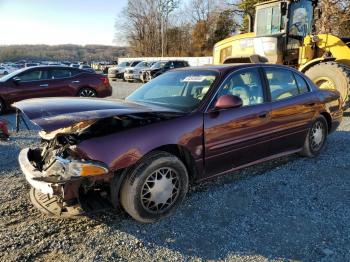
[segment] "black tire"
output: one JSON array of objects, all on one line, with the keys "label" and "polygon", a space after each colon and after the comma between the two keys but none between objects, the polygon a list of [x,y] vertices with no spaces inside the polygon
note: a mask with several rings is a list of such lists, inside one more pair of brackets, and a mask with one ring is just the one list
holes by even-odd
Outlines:
[{"label": "black tire", "polygon": [[[315,120],[310,128],[306,137],[302,151],[301,150],[300,155],[308,157],[314,157],[318,155],[323,149],[325,145],[327,139],[328,131],[328,125],[326,120],[325,117],[321,116]],[[321,127],[322,137],[316,139],[315,136],[315,129],[318,129],[318,127]]]},{"label": "black tire", "polygon": [[350,88],[350,68],[345,65],[334,62],[323,62],[313,66],[304,73],[318,86],[322,88],[326,82],[322,77],[328,78],[328,79],[332,80],[335,89],[339,91],[344,103],[342,107],[348,107],[349,102]]},{"label": "black tire", "polygon": [[3,100],[0,98],[0,115],[4,114],[6,111],[6,106]]},{"label": "black tire", "polygon": [[174,212],[184,199],[188,189],[188,175],[187,170],[183,163],[174,155],[164,152],[153,152],[146,156],[133,168],[129,171],[121,186],[120,197],[121,204],[125,211],[136,220],[143,223],[152,223],[168,216]]},{"label": "black tire", "polygon": [[89,88],[85,87],[87,88],[81,88],[78,93],[77,96],[82,97],[97,97],[97,94],[95,90],[91,88]]}]

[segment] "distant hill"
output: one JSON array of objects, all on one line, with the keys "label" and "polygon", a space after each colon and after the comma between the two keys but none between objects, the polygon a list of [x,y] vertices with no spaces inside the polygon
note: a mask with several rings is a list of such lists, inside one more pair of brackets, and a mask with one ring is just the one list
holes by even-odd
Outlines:
[{"label": "distant hill", "polygon": [[0,46],[0,62],[24,60],[31,61],[47,60],[62,61],[66,60],[71,61],[110,61],[117,60],[118,57],[124,57],[127,53],[127,47],[121,47],[98,45],[89,45],[83,46],[67,44],[68,45],[56,45],[52,46],[46,45],[12,45]]}]

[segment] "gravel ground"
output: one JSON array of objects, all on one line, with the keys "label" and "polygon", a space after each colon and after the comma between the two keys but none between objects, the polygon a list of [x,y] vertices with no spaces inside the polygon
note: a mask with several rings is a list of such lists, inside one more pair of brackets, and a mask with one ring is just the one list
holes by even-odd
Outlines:
[{"label": "gravel ground", "polygon": [[[22,175],[17,162],[17,157],[20,149],[35,144],[38,139],[35,131],[22,131],[17,134],[13,134],[10,141],[0,143],[0,261],[123,261],[130,260],[134,261],[225,260],[245,261],[290,260],[320,261],[350,261],[350,178],[349,173],[350,145],[350,114],[346,113],[344,120],[338,131],[330,136],[325,150],[319,157],[312,159],[302,158],[295,155],[258,165],[207,183],[193,186],[183,204],[173,216],[155,224],[147,225],[137,223],[125,213],[110,210],[87,217],[75,219],[60,219],[46,217],[33,207],[28,196],[29,187]],[[10,121],[10,127],[13,128],[14,114],[4,116]],[[116,82],[117,88],[122,85],[132,89],[128,84]]]}]

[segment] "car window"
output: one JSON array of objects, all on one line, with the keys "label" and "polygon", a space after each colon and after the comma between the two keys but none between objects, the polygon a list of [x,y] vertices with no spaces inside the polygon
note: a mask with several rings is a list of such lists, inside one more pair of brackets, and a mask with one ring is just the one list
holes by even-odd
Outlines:
[{"label": "car window", "polygon": [[271,96],[271,101],[275,101],[294,96],[299,94],[299,91],[294,77],[292,72],[286,69],[276,68],[265,68],[266,75],[268,80]]},{"label": "car window", "polygon": [[23,74],[18,75],[18,76],[21,80],[22,81],[32,81],[45,80],[49,79],[48,75],[48,71],[46,70],[30,70],[32,71],[21,73]]},{"label": "car window", "polygon": [[72,71],[68,69],[52,69],[51,72],[51,79],[54,79],[67,78],[72,76]]},{"label": "car window", "polygon": [[243,106],[246,106],[260,104],[264,102],[263,86],[260,77],[259,72],[257,68],[253,68],[235,73],[230,78],[226,79],[218,93],[218,97],[228,94],[238,96],[243,100]]},{"label": "car window", "polygon": [[127,100],[143,102],[163,105],[172,108],[188,111],[193,110],[203,99],[208,92],[218,75],[218,73],[214,71],[204,70],[189,70],[187,71],[176,71],[165,73],[142,86],[135,91],[129,96],[128,95]]},{"label": "car window", "polygon": [[306,82],[300,75],[296,74],[294,74],[297,84],[297,85],[299,89],[299,93],[305,93],[309,92],[309,88],[307,83]]},{"label": "car window", "polygon": [[180,61],[175,61],[174,63],[174,67],[177,68],[179,68],[184,67],[183,63]]}]

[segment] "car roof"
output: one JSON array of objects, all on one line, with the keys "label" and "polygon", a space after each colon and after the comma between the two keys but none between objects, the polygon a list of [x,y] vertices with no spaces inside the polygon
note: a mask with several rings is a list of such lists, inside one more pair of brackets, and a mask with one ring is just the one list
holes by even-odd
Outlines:
[{"label": "car roof", "polygon": [[53,68],[58,69],[72,69],[72,68],[68,66],[52,65],[41,65],[37,66],[33,66],[26,69],[49,69]]}]

